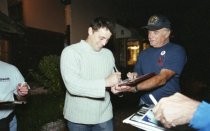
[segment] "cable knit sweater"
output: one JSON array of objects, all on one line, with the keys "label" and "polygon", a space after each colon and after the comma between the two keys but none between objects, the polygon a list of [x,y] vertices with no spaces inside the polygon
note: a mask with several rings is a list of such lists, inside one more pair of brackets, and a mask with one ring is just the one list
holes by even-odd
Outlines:
[{"label": "cable knit sweater", "polygon": [[103,48],[98,52],[94,51],[90,45],[83,40],[78,43],[74,44],[67,47],[62,51],[60,65],[62,77],[65,84],[67,90],[66,95],[64,107],[64,118],[70,121],[75,123],[88,124],[95,124],[104,122],[109,120],[113,118],[112,106],[109,93],[106,89],[105,84],[105,78],[109,76],[113,72],[113,68],[115,65],[114,57],[110,50]]}]

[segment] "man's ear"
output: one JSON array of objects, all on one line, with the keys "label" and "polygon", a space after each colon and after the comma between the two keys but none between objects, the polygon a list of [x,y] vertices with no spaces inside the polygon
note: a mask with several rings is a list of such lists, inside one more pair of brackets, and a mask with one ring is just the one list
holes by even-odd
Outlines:
[{"label": "man's ear", "polygon": [[171,30],[168,30],[166,33],[166,38],[170,36],[171,32]]},{"label": "man's ear", "polygon": [[88,30],[88,35],[92,35],[93,34],[93,30],[92,27],[89,27]]}]

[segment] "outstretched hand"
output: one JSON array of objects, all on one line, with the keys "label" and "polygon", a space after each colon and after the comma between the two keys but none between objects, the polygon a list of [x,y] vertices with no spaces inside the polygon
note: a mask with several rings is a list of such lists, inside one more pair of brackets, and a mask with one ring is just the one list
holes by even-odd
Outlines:
[{"label": "outstretched hand", "polygon": [[158,103],[153,109],[154,114],[156,119],[160,121],[165,127],[169,128],[173,127],[177,125],[181,125],[189,123],[190,120],[192,119],[193,115],[197,108],[200,102],[194,100],[179,93],[175,93],[175,94],[169,97],[162,98]]}]

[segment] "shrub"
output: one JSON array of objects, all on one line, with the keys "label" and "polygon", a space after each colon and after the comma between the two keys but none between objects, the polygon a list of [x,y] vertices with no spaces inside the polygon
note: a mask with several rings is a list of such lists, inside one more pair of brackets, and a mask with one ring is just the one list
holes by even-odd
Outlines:
[{"label": "shrub", "polygon": [[48,56],[44,56],[40,61],[38,67],[39,68],[35,71],[32,70],[30,73],[30,74],[32,77],[32,81],[34,81],[40,84],[40,85],[45,87],[51,93],[63,93],[65,89],[64,86],[61,76],[60,71],[60,57],[56,55],[50,55]]},{"label": "shrub", "polygon": [[63,119],[63,111],[64,95],[44,94],[41,94],[37,95],[32,95],[28,97],[27,104],[25,105],[17,105],[16,110],[17,117],[18,121],[18,131],[40,131],[42,126],[48,123],[62,119]]}]

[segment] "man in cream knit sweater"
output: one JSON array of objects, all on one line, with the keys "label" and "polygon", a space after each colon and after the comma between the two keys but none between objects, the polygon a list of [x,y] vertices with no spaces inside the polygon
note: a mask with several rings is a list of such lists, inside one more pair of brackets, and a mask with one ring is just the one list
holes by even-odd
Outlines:
[{"label": "man in cream knit sweater", "polygon": [[73,44],[67,47],[62,51],[60,65],[62,77],[65,84],[67,90],[66,95],[64,109],[64,116],[67,121],[68,129],[71,131],[113,131],[113,127],[112,118],[113,118],[112,105],[110,99],[110,95],[107,89],[111,87],[114,93],[114,86],[118,83],[121,78],[121,72],[114,72],[113,67],[115,67],[115,61],[113,55],[109,49],[103,48],[107,43],[112,35],[113,25],[107,18],[98,17],[92,21],[88,29],[88,36],[86,40],[81,40],[79,43]]}]

